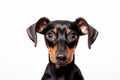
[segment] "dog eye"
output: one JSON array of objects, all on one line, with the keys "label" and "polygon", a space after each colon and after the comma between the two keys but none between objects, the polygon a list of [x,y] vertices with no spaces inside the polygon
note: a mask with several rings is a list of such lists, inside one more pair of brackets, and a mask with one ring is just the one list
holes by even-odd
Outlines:
[{"label": "dog eye", "polygon": [[56,37],[55,33],[51,32],[48,32],[46,35],[46,39],[48,39],[49,41],[53,41],[57,38]]},{"label": "dog eye", "polygon": [[77,38],[77,34],[75,32],[71,32],[68,36],[69,37],[67,37],[70,42],[75,41]]}]

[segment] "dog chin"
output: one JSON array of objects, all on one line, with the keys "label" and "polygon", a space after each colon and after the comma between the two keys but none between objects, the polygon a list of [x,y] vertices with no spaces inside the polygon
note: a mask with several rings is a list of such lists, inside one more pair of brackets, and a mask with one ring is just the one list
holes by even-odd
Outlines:
[{"label": "dog chin", "polygon": [[65,66],[66,64],[66,62],[64,61],[57,61],[57,64],[61,66]]}]

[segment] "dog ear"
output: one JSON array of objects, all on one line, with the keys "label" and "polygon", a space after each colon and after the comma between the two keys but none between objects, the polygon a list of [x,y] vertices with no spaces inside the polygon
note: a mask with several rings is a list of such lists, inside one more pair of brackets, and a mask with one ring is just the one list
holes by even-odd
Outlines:
[{"label": "dog ear", "polygon": [[90,50],[91,48],[92,43],[93,44],[96,39],[98,35],[98,31],[87,23],[87,21],[83,18],[77,18],[75,22],[76,23],[79,30],[82,36],[83,35],[87,35],[88,33],[88,46]]},{"label": "dog ear", "polygon": [[35,43],[35,48],[37,44],[37,32],[40,33],[42,33],[44,29],[46,29],[48,23],[50,22],[48,18],[44,17],[41,18],[35,23],[29,27],[27,29],[27,33],[30,39]]}]

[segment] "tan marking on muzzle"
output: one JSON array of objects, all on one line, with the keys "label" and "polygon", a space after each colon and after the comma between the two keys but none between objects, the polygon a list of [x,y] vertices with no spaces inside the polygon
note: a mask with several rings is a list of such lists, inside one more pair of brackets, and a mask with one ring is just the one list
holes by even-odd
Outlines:
[{"label": "tan marking on muzzle", "polygon": [[50,61],[55,64],[56,64],[56,57],[55,53],[56,55],[57,46],[53,46],[55,47],[50,47],[49,49]]},{"label": "tan marking on muzzle", "polygon": [[73,56],[75,51],[74,48],[72,48],[70,49],[67,45],[67,51],[68,57],[67,55],[67,60],[66,64],[68,64],[72,62],[73,60]]}]

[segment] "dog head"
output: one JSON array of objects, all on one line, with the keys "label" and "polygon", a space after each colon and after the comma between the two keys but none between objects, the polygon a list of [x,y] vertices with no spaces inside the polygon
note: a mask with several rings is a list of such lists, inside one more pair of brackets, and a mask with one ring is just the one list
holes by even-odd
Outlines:
[{"label": "dog head", "polygon": [[73,57],[74,53],[76,47],[80,36],[84,35],[88,35],[88,46],[90,50],[91,46],[96,39],[98,34],[98,31],[88,24],[84,18],[78,18],[74,21],[73,22],[71,21],[61,20],[51,21],[47,18],[43,17],[44,18],[40,18],[37,22],[30,26],[27,30],[28,35],[30,38],[35,44],[36,47],[37,43],[37,34],[35,33],[39,33],[44,35],[46,44],[48,49],[49,49],[50,61],[55,64],[61,66],[66,65],[72,62],[73,61]]}]

